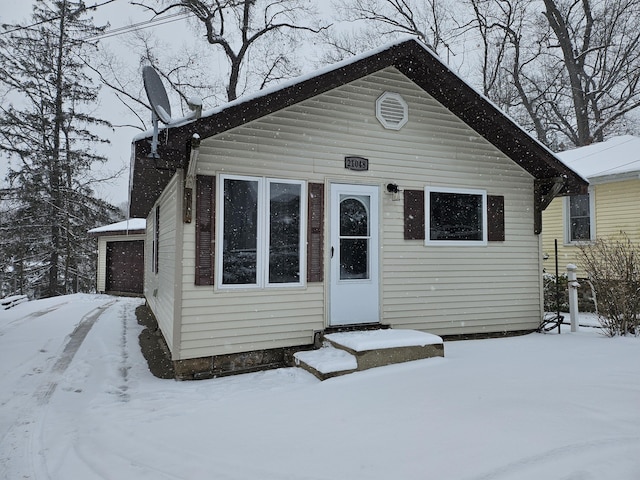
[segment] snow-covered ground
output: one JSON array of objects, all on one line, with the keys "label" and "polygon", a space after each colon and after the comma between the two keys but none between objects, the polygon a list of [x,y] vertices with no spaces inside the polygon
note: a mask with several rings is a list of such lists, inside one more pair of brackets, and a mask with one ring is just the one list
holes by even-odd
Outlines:
[{"label": "snow-covered ground", "polygon": [[519,337],[446,343],[444,357],[373,369],[321,382],[301,369],[290,368],[196,382],[161,381],[150,374],[139,350],[134,310],[141,300],[95,295],[75,295],[24,303],[0,313],[0,478],[53,480],[132,479],[259,479],[263,480],[378,479],[596,479],[637,480],[640,476],[640,338],[607,338],[593,328]]}]

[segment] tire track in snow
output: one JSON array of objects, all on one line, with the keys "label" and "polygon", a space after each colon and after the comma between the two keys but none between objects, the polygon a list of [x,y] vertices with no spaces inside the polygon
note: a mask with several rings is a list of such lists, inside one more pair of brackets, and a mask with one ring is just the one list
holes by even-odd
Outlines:
[{"label": "tire track in snow", "polygon": [[[619,437],[606,439],[581,442],[558,447],[527,457],[522,458],[513,462],[503,465],[481,475],[472,477],[472,480],[496,480],[505,479],[522,478],[525,473],[550,463],[559,463],[570,458],[574,458],[576,465],[581,465],[579,457],[588,457],[594,455],[607,455],[606,451],[609,449],[616,451],[621,447],[637,446],[640,447],[640,437]],[[574,478],[566,476],[562,478]]]},{"label": "tire track in snow", "polygon": [[[51,368],[49,374],[50,380],[34,393],[35,404],[30,408],[30,412],[16,419],[5,435],[0,441],[0,445],[4,443],[7,438],[13,439],[10,450],[0,451],[0,478],[7,478],[7,467],[13,457],[25,459],[23,466],[27,466],[29,472],[22,472],[21,478],[27,478],[37,480],[46,480],[50,478],[42,445],[48,404],[60,381],[89,332],[100,316],[119,300],[114,298],[84,315],[71,334],[62,352]],[[63,303],[29,315],[18,320],[44,315],[62,307]]]},{"label": "tire track in snow", "polygon": [[118,300],[114,299],[109,302],[91,311],[84,316],[71,334],[69,339],[62,353],[52,368],[51,373],[55,378],[36,394],[37,400],[40,405],[46,404],[55,391],[61,376],[64,374],[87,335],[99,317]]},{"label": "tire track in snow", "polygon": [[53,305],[47,308],[34,312],[28,314],[22,317],[20,317],[10,322],[6,323],[0,331],[0,336],[4,335],[11,328],[19,325],[23,322],[31,319],[40,317],[52,312],[69,303],[70,302],[66,301],[58,304]]}]

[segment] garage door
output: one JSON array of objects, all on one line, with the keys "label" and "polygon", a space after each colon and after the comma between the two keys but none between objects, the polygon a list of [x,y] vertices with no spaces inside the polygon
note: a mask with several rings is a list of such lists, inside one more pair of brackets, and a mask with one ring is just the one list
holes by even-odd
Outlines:
[{"label": "garage door", "polygon": [[140,240],[130,241],[107,242],[106,257],[106,290],[110,292],[137,293],[143,294],[144,266],[144,241]]}]

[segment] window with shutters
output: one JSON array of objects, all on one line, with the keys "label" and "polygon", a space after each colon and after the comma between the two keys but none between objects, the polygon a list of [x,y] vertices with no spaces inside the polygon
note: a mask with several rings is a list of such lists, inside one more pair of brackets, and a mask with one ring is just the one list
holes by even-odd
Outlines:
[{"label": "window with shutters", "polygon": [[220,240],[217,244],[217,274],[219,288],[258,287],[302,285],[304,281],[305,261],[305,241],[306,183],[301,181],[242,176],[224,175],[220,177],[218,200],[220,217],[218,227]]},{"label": "window with shutters", "polygon": [[455,245],[487,245],[487,195],[485,190],[455,189],[435,187],[425,187],[425,212],[426,244]]}]

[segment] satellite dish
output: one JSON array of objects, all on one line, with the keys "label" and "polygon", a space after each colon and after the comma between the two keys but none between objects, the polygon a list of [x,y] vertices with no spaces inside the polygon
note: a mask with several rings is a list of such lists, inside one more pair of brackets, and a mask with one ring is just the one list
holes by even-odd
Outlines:
[{"label": "satellite dish", "polygon": [[149,66],[144,66],[142,72],[144,85],[147,96],[154,112],[163,123],[168,124],[171,122],[171,109],[167,93],[159,76],[153,67]]},{"label": "satellite dish", "polygon": [[153,137],[151,143],[151,150],[148,157],[155,158],[159,157],[157,152],[158,144],[158,119],[168,125],[171,121],[171,110],[168,98],[167,93],[157,72],[150,66],[145,66],[142,71],[145,90],[152,109]]}]

